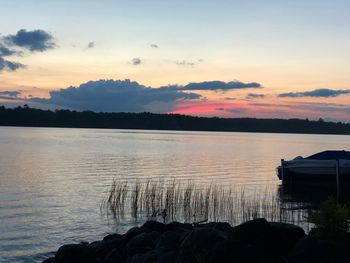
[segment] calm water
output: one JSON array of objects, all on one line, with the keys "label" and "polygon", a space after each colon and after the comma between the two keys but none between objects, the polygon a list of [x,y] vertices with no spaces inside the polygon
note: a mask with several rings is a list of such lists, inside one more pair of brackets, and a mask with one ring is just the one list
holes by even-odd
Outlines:
[{"label": "calm water", "polygon": [[109,224],[105,216],[101,215],[100,206],[113,179],[118,178],[131,181],[136,179],[155,178],[192,180],[200,183],[219,182],[226,184],[245,185],[253,186],[257,188],[269,186],[275,188],[279,184],[274,170],[281,158],[289,159],[299,155],[305,156],[327,149],[350,149],[350,141],[348,136],[322,135],[303,135],[247,133],[140,131],[88,129],[25,128],[0,127],[0,262],[40,262],[64,243],[97,240],[109,232],[128,227],[128,222],[118,226]]}]

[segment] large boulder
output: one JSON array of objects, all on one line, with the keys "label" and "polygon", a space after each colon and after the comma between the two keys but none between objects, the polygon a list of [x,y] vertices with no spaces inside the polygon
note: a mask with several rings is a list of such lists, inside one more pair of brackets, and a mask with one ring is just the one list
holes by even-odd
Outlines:
[{"label": "large boulder", "polygon": [[241,262],[248,263],[265,262],[264,258],[262,258],[257,249],[253,246],[239,241],[231,240],[226,240],[213,245],[212,250],[210,254],[207,258],[205,262],[215,263],[218,262],[222,263]]},{"label": "large boulder", "polygon": [[224,241],[225,239],[224,235],[218,231],[212,228],[200,227],[202,228],[197,228],[190,232],[180,245],[179,249],[178,258],[178,262],[203,262],[206,258],[210,257],[210,253],[212,253],[212,249],[215,244],[219,243]]},{"label": "large boulder", "polygon": [[125,242],[126,243],[133,238],[138,235],[144,232],[138,227],[134,227],[130,229],[123,235],[123,238]]},{"label": "large boulder", "polygon": [[306,236],[305,232],[304,231],[301,227],[294,225],[285,223],[281,223],[271,222],[270,224],[272,228],[273,241],[273,245],[277,253],[281,255],[287,255],[289,252],[295,245],[299,240]]},{"label": "large boulder", "polygon": [[117,251],[120,256],[120,258],[124,258],[126,252],[125,251],[125,242],[122,238],[116,239],[109,239],[97,242],[94,242],[89,245],[95,252],[96,258],[100,261],[106,260],[107,256],[111,257],[111,251]]},{"label": "large boulder", "polygon": [[156,248],[155,246],[157,252],[162,252],[174,250],[177,250],[181,243],[183,239],[183,237],[182,233],[180,233],[173,231],[166,231],[160,236],[156,244]]},{"label": "large boulder", "polygon": [[158,232],[154,231],[152,232],[144,232],[138,235],[133,238],[127,243],[126,248],[128,256],[133,255],[135,255],[140,253],[144,253],[154,249],[159,238],[161,234]]},{"label": "large boulder", "polygon": [[150,232],[154,231],[159,232],[161,233],[165,231],[166,225],[157,221],[148,221],[141,226],[141,230],[144,232]]},{"label": "large boulder", "polygon": [[93,250],[90,248],[85,244],[67,244],[69,245],[64,245],[59,248],[55,256],[55,258],[54,262],[57,263],[74,263],[78,262],[91,263],[97,263]]}]

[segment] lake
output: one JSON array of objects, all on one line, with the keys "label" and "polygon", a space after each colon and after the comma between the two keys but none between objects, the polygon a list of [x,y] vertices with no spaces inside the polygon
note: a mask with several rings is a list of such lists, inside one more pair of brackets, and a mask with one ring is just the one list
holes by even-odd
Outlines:
[{"label": "lake", "polygon": [[40,262],[63,244],[97,240],[109,233],[117,230],[122,232],[134,223],[125,221],[114,224],[101,212],[100,207],[114,179],[131,182],[137,180],[154,179],[191,181],[201,184],[219,183],[229,185],[243,186],[256,191],[268,187],[276,192],[279,182],[274,171],[281,158],[290,159],[298,155],[307,156],[323,150],[350,149],[349,136],[331,135],[278,134],[249,133],[128,130],[44,128],[0,127],[0,262]]}]

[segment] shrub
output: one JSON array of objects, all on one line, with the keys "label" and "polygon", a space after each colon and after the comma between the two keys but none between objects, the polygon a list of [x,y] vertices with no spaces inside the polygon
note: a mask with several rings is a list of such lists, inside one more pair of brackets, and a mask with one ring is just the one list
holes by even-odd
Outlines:
[{"label": "shrub", "polygon": [[349,230],[350,209],[345,205],[340,204],[332,197],[327,200],[321,204],[319,211],[309,211],[309,221],[316,225],[316,231],[320,233],[323,236],[329,238],[335,238],[341,236]]}]

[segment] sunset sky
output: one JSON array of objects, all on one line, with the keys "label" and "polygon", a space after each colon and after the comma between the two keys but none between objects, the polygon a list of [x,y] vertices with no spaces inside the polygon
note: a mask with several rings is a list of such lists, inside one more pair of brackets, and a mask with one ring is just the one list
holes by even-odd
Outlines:
[{"label": "sunset sky", "polygon": [[47,109],[65,108],[79,110],[141,112],[145,111],[165,113],[169,112],[205,116],[274,118],[308,118],[350,122],[350,1],[344,0],[268,0],[196,1],[174,0],[170,1],[138,0],[113,1],[73,0],[47,1],[41,0],[0,0],[0,104],[9,107],[26,104],[35,107]]}]

